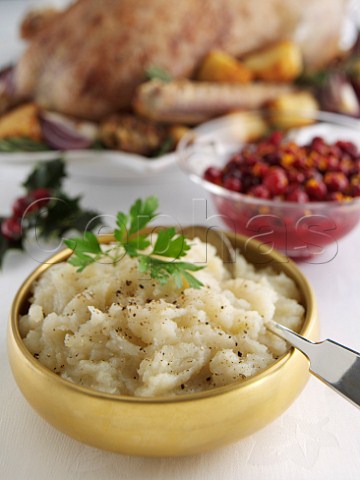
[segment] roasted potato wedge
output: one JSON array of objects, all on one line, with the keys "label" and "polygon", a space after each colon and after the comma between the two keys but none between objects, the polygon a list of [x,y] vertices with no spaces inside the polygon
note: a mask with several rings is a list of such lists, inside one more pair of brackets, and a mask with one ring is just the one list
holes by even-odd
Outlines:
[{"label": "roasted potato wedge", "polygon": [[41,140],[42,136],[41,131],[41,127],[39,119],[39,107],[33,103],[27,103],[29,104],[22,105],[0,117],[0,138],[23,137],[29,138],[35,140]]},{"label": "roasted potato wedge", "polygon": [[171,125],[169,129],[169,135],[172,140],[173,140],[175,145],[179,144],[178,143],[184,135],[188,134],[191,130],[191,129],[183,125]]},{"label": "roasted potato wedge", "polygon": [[217,51],[211,51],[204,59],[198,71],[196,78],[201,81],[208,82],[241,83],[247,83],[251,81],[253,76],[251,70],[231,56],[224,52],[216,50]]},{"label": "roasted potato wedge", "polygon": [[268,109],[270,113],[270,120],[273,125],[279,128],[287,128],[298,127],[311,124],[315,121],[311,118],[319,109],[318,103],[312,94],[308,92],[297,92],[278,96],[280,97],[268,103]]},{"label": "roasted potato wedge", "polygon": [[282,41],[258,52],[255,52],[245,57],[243,61],[244,65],[250,70],[255,78],[267,81],[284,82],[290,82],[300,75],[303,69],[303,62],[300,48],[295,43],[288,41]]}]

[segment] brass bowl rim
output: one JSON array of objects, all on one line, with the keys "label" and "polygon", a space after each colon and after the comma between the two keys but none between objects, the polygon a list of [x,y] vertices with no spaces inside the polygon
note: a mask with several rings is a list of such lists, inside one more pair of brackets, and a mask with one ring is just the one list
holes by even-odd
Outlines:
[{"label": "brass bowl rim", "polygon": [[[25,361],[35,369],[43,376],[59,382],[66,389],[72,390],[80,394],[108,401],[114,401],[122,403],[149,404],[157,404],[180,403],[216,397],[238,389],[250,388],[255,383],[262,382],[267,377],[272,375],[292,359],[294,355],[303,355],[292,347],[288,352],[279,357],[273,364],[248,379],[196,393],[185,394],[180,396],[142,397],[114,394],[103,392],[76,384],[62,378],[35,359],[26,346],[20,333],[18,322],[22,304],[28,299],[32,283],[53,265],[66,260],[72,252],[70,248],[65,248],[59,252],[51,256],[28,275],[19,288],[13,300],[10,312],[9,330],[8,335],[12,334],[14,340]],[[295,274],[293,279],[307,303],[303,325],[299,333],[306,337],[313,323],[317,317],[317,306],[313,290],[305,276],[293,261],[274,249],[267,256],[278,263],[289,265],[288,270],[292,270]],[[233,232],[225,231],[224,233],[244,245],[251,243],[259,248],[261,244],[256,240]],[[110,234],[104,234],[99,236],[100,243],[108,243],[115,238]]]}]

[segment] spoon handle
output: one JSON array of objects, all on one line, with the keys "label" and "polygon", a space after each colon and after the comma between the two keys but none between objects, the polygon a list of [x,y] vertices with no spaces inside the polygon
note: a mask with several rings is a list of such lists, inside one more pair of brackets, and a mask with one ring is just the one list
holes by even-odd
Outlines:
[{"label": "spoon handle", "polygon": [[310,341],[286,327],[275,322],[269,322],[266,327],[272,332],[285,340],[291,345],[301,351],[310,360],[310,371],[317,377],[359,408],[360,406],[360,354],[332,340],[327,340],[316,343]]}]

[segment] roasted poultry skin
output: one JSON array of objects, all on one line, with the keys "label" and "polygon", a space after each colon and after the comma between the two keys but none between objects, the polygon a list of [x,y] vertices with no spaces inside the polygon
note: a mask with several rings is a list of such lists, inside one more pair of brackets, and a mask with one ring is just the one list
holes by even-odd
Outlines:
[{"label": "roasted poultry skin", "polygon": [[[152,66],[163,68],[175,78],[191,76],[206,53],[215,48],[223,50],[237,57],[280,39],[291,38],[300,43],[307,68],[317,68],[327,63],[338,51],[338,41],[346,0],[154,0],[79,0],[57,16],[56,21],[44,27],[32,40],[14,71],[14,83],[16,95],[18,99],[31,98],[44,108],[85,119],[98,120],[109,114],[128,108],[133,98],[136,87],[143,81],[146,68]],[[326,11],[326,22],[321,18]]]}]

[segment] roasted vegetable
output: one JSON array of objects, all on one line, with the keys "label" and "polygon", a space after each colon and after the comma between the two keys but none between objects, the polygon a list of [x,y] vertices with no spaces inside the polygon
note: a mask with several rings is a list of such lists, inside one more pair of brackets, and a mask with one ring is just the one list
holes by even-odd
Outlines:
[{"label": "roasted vegetable", "polygon": [[41,128],[39,118],[39,109],[37,105],[33,103],[27,103],[29,104],[22,105],[0,117],[0,138],[25,137],[34,140],[40,140],[42,137]]},{"label": "roasted vegetable", "polygon": [[356,117],[360,117],[360,106],[358,97],[354,88],[354,85],[350,82],[345,74],[341,72],[335,72],[328,76],[328,77],[321,87],[317,88],[317,97],[323,110],[349,115]]},{"label": "roasted vegetable", "polygon": [[112,115],[103,121],[100,127],[100,139],[107,148],[143,155],[156,155],[168,137],[168,132],[166,127],[151,121],[128,114],[119,114],[117,115]]},{"label": "roasted vegetable", "polygon": [[0,115],[8,110],[16,104],[16,100],[13,97],[13,72],[14,68],[10,65],[0,70]]},{"label": "roasted vegetable", "polygon": [[295,91],[291,85],[257,83],[240,85],[236,84],[225,84],[197,82],[182,80],[165,83],[154,80],[143,84],[138,88],[134,104],[135,109],[140,115],[156,121],[174,123],[196,124],[216,116],[223,115],[231,111],[256,109],[261,107],[267,102],[276,98],[281,95]]},{"label": "roasted vegetable", "polygon": [[243,62],[246,67],[252,71],[253,75],[258,79],[269,81],[290,82],[301,74],[303,67],[303,62],[300,48],[295,43],[288,41],[283,41],[257,52],[247,55],[243,61]]},{"label": "roasted vegetable", "polygon": [[246,83],[250,82],[253,76],[252,71],[243,64],[227,53],[220,51],[211,51],[204,59],[197,73],[196,78],[201,81],[210,82],[239,83]]},{"label": "roasted vegetable", "polygon": [[93,145],[97,138],[98,129],[96,125],[92,123],[83,121],[74,121],[62,115],[51,112],[42,112],[40,116],[43,139],[52,148],[64,151],[69,150],[76,150],[89,148]]},{"label": "roasted vegetable", "polygon": [[270,120],[277,128],[289,128],[307,125],[313,123],[313,117],[319,109],[318,103],[312,94],[308,92],[294,92],[294,93],[283,95],[274,100],[269,103],[268,107],[270,114]]}]

